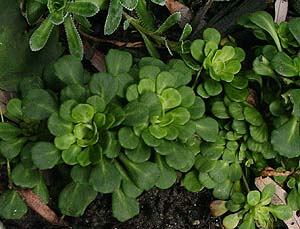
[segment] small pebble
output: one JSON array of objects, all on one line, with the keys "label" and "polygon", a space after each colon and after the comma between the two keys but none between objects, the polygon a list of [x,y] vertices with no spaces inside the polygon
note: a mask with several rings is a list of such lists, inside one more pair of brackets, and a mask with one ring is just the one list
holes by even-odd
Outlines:
[{"label": "small pebble", "polygon": [[2,222],[0,220],[0,229],[5,229],[5,228]]},{"label": "small pebble", "polygon": [[192,225],[200,225],[200,220],[196,220],[194,221],[193,221]]}]

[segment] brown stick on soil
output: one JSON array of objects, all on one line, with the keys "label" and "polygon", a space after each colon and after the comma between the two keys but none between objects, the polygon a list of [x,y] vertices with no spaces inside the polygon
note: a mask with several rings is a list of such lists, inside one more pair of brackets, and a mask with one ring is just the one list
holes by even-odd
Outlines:
[{"label": "brown stick on soil", "polygon": [[62,226],[67,226],[68,224],[64,221],[59,218],[55,213],[55,212],[50,209],[37,194],[35,194],[32,190],[28,189],[19,189],[18,192],[23,198],[29,207],[40,215],[46,220],[51,223],[55,225]]}]

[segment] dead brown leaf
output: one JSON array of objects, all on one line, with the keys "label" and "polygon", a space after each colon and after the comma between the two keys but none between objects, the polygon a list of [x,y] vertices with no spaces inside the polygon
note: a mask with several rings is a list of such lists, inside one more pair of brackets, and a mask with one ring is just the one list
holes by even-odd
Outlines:
[{"label": "dead brown leaf", "polygon": [[[255,184],[257,188],[261,191],[262,191],[265,186],[269,184],[273,184],[275,187],[275,193],[272,198],[271,203],[274,205],[284,205],[286,204],[286,200],[287,192],[280,186],[274,181],[269,177],[264,178],[260,176],[255,179]],[[299,229],[300,227],[300,218],[297,216],[296,211],[293,211],[293,216],[291,219],[287,220],[284,221],[284,222],[287,226],[290,229]]]},{"label": "dead brown leaf", "polygon": [[46,205],[40,197],[31,190],[29,189],[19,189],[18,191],[19,193],[23,198],[29,207],[40,215],[49,222],[55,225],[62,226],[67,226],[67,223],[59,218],[55,213],[55,212],[50,209],[49,206]]},{"label": "dead brown leaf", "polygon": [[188,7],[181,3],[177,1],[173,0],[166,0],[165,4],[171,14],[175,13],[176,12],[180,12],[181,16],[181,21],[180,19],[179,25],[182,27],[184,27],[185,24],[190,22],[192,17],[192,15],[191,11]]}]

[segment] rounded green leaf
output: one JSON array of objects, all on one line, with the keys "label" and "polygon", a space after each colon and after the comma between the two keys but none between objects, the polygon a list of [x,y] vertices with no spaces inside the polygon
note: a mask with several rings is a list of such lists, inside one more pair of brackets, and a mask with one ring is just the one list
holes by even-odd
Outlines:
[{"label": "rounded green leaf", "polygon": [[45,90],[41,89],[31,89],[24,98],[22,102],[22,109],[25,115],[31,119],[38,120],[42,120],[48,118],[51,114],[57,110],[57,106],[56,102],[50,93]]},{"label": "rounded green leaf", "polygon": [[32,159],[35,165],[40,169],[48,169],[52,168],[57,164],[60,159],[60,154],[58,150],[52,143],[46,142],[37,142],[31,149],[32,155]]},{"label": "rounded green leaf", "polygon": [[75,122],[80,123],[87,123],[91,121],[95,113],[95,111],[93,107],[91,105],[87,104],[78,104],[72,109],[71,114],[71,115]]},{"label": "rounded green leaf", "polygon": [[184,125],[188,122],[190,118],[190,114],[188,110],[186,108],[182,107],[177,107],[179,108],[176,108],[168,112],[167,114],[171,114],[173,118],[173,124],[178,125]]},{"label": "rounded green leaf", "polygon": [[82,216],[87,206],[96,198],[97,194],[97,192],[93,190],[90,186],[90,185],[71,182],[71,183],[66,186],[59,195],[59,199],[58,204],[60,210],[62,214],[70,216],[77,217]]},{"label": "rounded green leaf", "polygon": [[196,98],[195,94],[192,88],[185,86],[180,86],[182,87],[178,88],[178,92],[180,93],[182,99],[181,102],[181,106],[188,108],[192,106],[195,102],[195,98]]},{"label": "rounded green leaf", "polygon": [[56,148],[62,150],[70,149],[69,148],[74,142],[75,144],[76,139],[74,135],[70,133],[70,134],[63,135],[61,136],[55,137],[54,142]]},{"label": "rounded green leaf", "polygon": [[242,104],[243,103],[232,102],[231,104],[230,102],[228,109],[229,113],[234,119],[239,120],[244,120],[244,116],[243,112],[244,108]]},{"label": "rounded green leaf", "polygon": [[65,163],[69,165],[73,165],[77,164],[77,157],[81,151],[81,147],[78,147],[80,146],[73,144],[75,145],[69,146],[71,147],[67,149],[62,151],[62,158]]},{"label": "rounded green leaf", "polygon": [[188,110],[191,116],[190,118],[193,120],[199,119],[199,118],[203,117],[203,116],[205,112],[205,104],[202,98],[197,96],[195,99],[195,100],[194,104],[190,107],[189,106]]},{"label": "rounded green leaf", "polygon": [[123,123],[125,125],[133,126],[137,126],[143,124],[147,122],[149,117],[149,111],[148,107],[144,104],[136,101],[133,101],[129,103],[124,107],[125,117],[125,119]]},{"label": "rounded green leaf", "polygon": [[121,146],[127,149],[134,149],[138,146],[139,142],[139,138],[135,135],[132,129],[133,128],[128,127],[124,127],[119,130],[118,135],[119,142]]},{"label": "rounded green leaf", "polygon": [[150,124],[149,129],[150,134],[154,136],[155,138],[160,139],[164,138],[167,134],[168,133],[166,128],[165,127],[161,127],[160,125],[153,124],[155,125],[151,125]]},{"label": "rounded green leaf", "polygon": [[121,190],[122,189],[118,189],[114,191],[112,195],[112,211],[113,216],[119,220],[120,222],[124,222],[129,219],[139,214],[139,205],[138,201],[134,198],[126,196]]},{"label": "rounded green leaf", "polygon": [[0,207],[1,205],[0,212],[0,216],[6,219],[17,220],[15,219],[20,219],[27,211],[27,206],[20,196],[19,195],[17,191],[13,190],[8,190],[1,194],[0,199]]},{"label": "rounded green leaf", "polygon": [[[105,57],[105,61],[108,73],[113,74],[111,75],[115,76],[122,73],[127,73],[131,69],[132,63],[132,55],[128,52],[115,49],[110,49],[108,53]],[[120,9],[122,13],[122,8],[123,7],[119,8],[119,4],[121,6],[119,2],[114,2],[114,6],[110,7],[111,8],[115,8],[116,5],[118,5],[118,10]],[[105,27],[111,26],[113,25],[109,25],[109,19],[107,19],[105,25]],[[112,19],[113,15],[111,15],[108,17]],[[107,28],[105,30],[107,33]]]},{"label": "rounded green leaf", "polygon": [[267,126],[265,123],[261,126],[252,126],[251,124],[249,128],[251,137],[256,141],[260,143],[263,143],[268,141],[268,135],[269,135]]},{"label": "rounded green leaf", "polygon": [[151,154],[151,148],[143,143],[141,140],[138,145],[135,149],[129,150],[131,149],[126,149],[125,152],[126,156],[132,161],[138,163],[144,162],[148,160],[150,158]]},{"label": "rounded green leaf", "polygon": [[205,186],[206,188],[210,189],[214,188],[217,184],[208,174],[209,173],[200,172],[199,175],[199,177],[198,177],[201,184]]},{"label": "rounded green leaf", "polygon": [[144,79],[141,79],[137,87],[139,94],[142,94],[146,92],[155,92],[155,81],[151,79],[147,79],[148,78]]},{"label": "rounded green leaf", "polygon": [[92,105],[95,110],[95,112],[103,112],[105,110],[106,104],[106,103],[103,97],[97,96],[99,95],[96,95],[89,97],[86,102],[91,105]]},{"label": "rounded green leaf", "polygon": [[38,170],[34,170],[30,168],[25,168],[20,162],[12,171],[11,177],[13,182],[18,186],[25,188],[33,188],[38,184],[41,177],[41,176]]},{"label": "rounded green leaf", "polygon": [[96,191],[103,193],[110,193],[117,189],[120,185],[121,181],[121,176],[114,164],[113,164],[104,159],[99,162],[99,164],[94,167],[93,168],[90,175],[89,182],[93,187]]},{"label": "rounded green leaf", "polygon": [[144,66],[140,68],[139,73],[139,78],[142,79],[146,78],[149,79],[156,80],[157,75],[160,73],[161,69],[159,67],[152,65],[148,65],[150,66]]},{"label": "rounded green leaf", "polygon": [[10,99],[6,106],[8,113],[14,117],[18,119],[22,119],[23,115],[22,106],[22,102],[21,100],[17,98],[12,98],[14,99]]},{"label": "rounded green leaf", "polygon": [[269,209],[272,214],[278,218],[282,220],[287,220],[291,218],[292,218],[293,214],[292,210],[291,210],[290,206],[286,205],[279,205],[275,206],[271,206]]},{"label": "rounded green leaf", "polygon": [[209,117],[205,117],[205,118],[200,119],[195,122],[196,124],[196,133],[204,140],[210,142],[214,142],[217,140],[218,136],[219,127],[218,126],[218,122],[215,120]]},{"label": "rounded green leaf", "polygon": [[262,116],[255,108],[249,107],[245,107],[244,110],[244,114],[245,120],[251,124],[251,125],[256,126],[260,126],[264,123],[263,120]]},{"label": "rounded green leaf", "polygon": [[234,213],[234,214],[227,215],[223,220],[223,225],[228,229],[233,229],[237,227],[240,220],[239,214],[238,213]]},{"label": "rounded green leaf", "polygon": [[162,188],[160,189],[165,189],[169,188],[175,183],[177,178],[176,171],[167,165],[164,158],[157,154],[156,155],[155,160],[159,168],[161,173],[155,185],[157,187]]},{"label": "rounded green leaf", "polygon": [[229,198],[231,191],[233,183],[228,179],[221,183],[216,184],[216,185],[213,190],[213,196],[218,199],[225,200]]},{"label": "rounded green leaf", "polygon": [[70,122],[74,122],[74,119],[72,117],[72,110],[78,103],[74,100],[68,100],[64,102],[63,102],[60,107],[59,112],[59,116],[63,119]]},{"label": "rounded green leaf", "polygon": [[131,85],[127,88],[126,95],[126,99],[130,102],[137,99],[139,96],[138,88],[137,84],[133,84]]},{"label": "rounded green leaf", "polygon": [[213,114],[215,116],[220,119],[228,119],[229,117],[229,116],[227,112],[227,108],[224,103],[223,101],[216,101],[212,104],[211,111]]},{"label": "rounded green leaf", "polygon": [[213,28],[208,28],[204,30],[203,35],[203,39],[206,41],[211,41],[217,44],[219,44],[221,39],[221,34],[218,32],[219,31]]},{"label": "rounded green leaf", "polygon": [[161,94],[164,89],[168,88],[172,88],[174,87],[176,82],[176,79],[170,72],[164,71],[158,74],[156,81],[156,92],[159,94]]},{"label": "rounded green leaf", "polygon": [[15,138],[5,141],[4,140],[0,141],[0,152],[3,156],[9,160],[10,160],[18,156],[21,151],[23,147],[23,146],[27,140],[26,138]]},{"label": "rounded green leaf", "polygon": [[91,2],[68,2],[66,5],[66,11],[71,13],[85,17],[90,17],[95,15],[99,10],[98,6],[95,3]]},{"label": "rounded green leaf", "polygon": [[147,145],[152,147],[156,147],[160,145],[161,143],[161,139],[155,138],[150,132],[148,128],[146,129],[142,132],[142,138],[146,144]]},{"label": "rounded green leaf", "polygon": [[214,169],[213,170],[209,172],[209,175],[215,182],[220,183],[224,182],[229,176],[230,169],[229,167],[229,163],[227,161],[223,160],[218,160],[216,165]]},{"label": "rounded green leaf", "polygon": [[247,203],[252,206],[254,206],[258,204],[260,200],[261,196],[259,191],[255,190],[254,191],[250,191],[247,195]]},{"label": "rounded green leaf", "polygon": [[9,140],[14,139],[21,133],[21,129],[20,129],[14,125],[10,123],[4,122],[0,122],[0,138],[4,140]]},{"label": "rounded green leaf", "polygon": [[68,85],[68,86],[61,90],[60,97],[61,101],[63,102],[67,100],[74,100],[78,102],[86,102],[87,92],[86,88],[79,84],[71,84],[73,85]]},{"label": "rounded green leaf", "polygon": [[203,50],[204,50],[205,42],[206,41],[199,39],[197,39],[193,41],[190,48],[192,56],[193,56],[193,58],[200,62],[204,62],[203,61],[205,57]]},{"label": "rounded green leaf", "polygon": [[168,110],[169,109],[174,108],[180,105],[182,100],[180,93],[176,89],[172,88],[168,88],[164,90],[163,90],[160,97],[162,105],[164,110]]},{"label": "rounded green leaf", "polygon": [[223,88],[221,84],[217,81],[212,79],[209,79],[205,80],[204,84],[204,88],[206,92],[209,96],[215,96],[221,93]]},{"label": "rounded green leaf", "polygon": [[189,191],[194,192],[198,192],[200,191],[205,187],[199,182],[197,173],[194,170],[186,174],[183,180],[183,184],[185,188]]},{"label": "rounded green leaf", "polygon": [[48,128],[51,134],[52,134],[55,136],[61,136],[72,132],[73,128],[73,123],[67,121],[60,118],[57,112],[56,112],[52,114],[48,120]]}]

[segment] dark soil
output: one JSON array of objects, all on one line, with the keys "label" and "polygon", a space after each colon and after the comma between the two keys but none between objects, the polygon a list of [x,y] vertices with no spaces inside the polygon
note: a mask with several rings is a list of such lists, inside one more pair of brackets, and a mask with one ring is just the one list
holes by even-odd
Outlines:
[{"label": "dark soil", "polygon": [[[70,227],[68,228],[89,228],[112,229],[138,229],[142,228],[149,229],[154,229],[158,228],[165,229],[188,229],[193,228],[198,229],[217,228],[221,228],[220,222],[220,218],[213,218],[210,214],[209,209],[209,205],[212,199],[211,194],[207,191],[196,193],[189,192],[178,184],[169,189],[163,190],[156,188],[144,193],[139,199],[140,205],[140,214],[124,223],[119,222],[113,218],[111,210],[111,195],[98,195],[97,199],[88,207],[84,215],[79,218],[66,217],[65,220],[69,223]],[[7,229],[12,228],[61,228],[52,225],[47,222],[37,214],[30,210],[21,220],[2,220]]]}]

